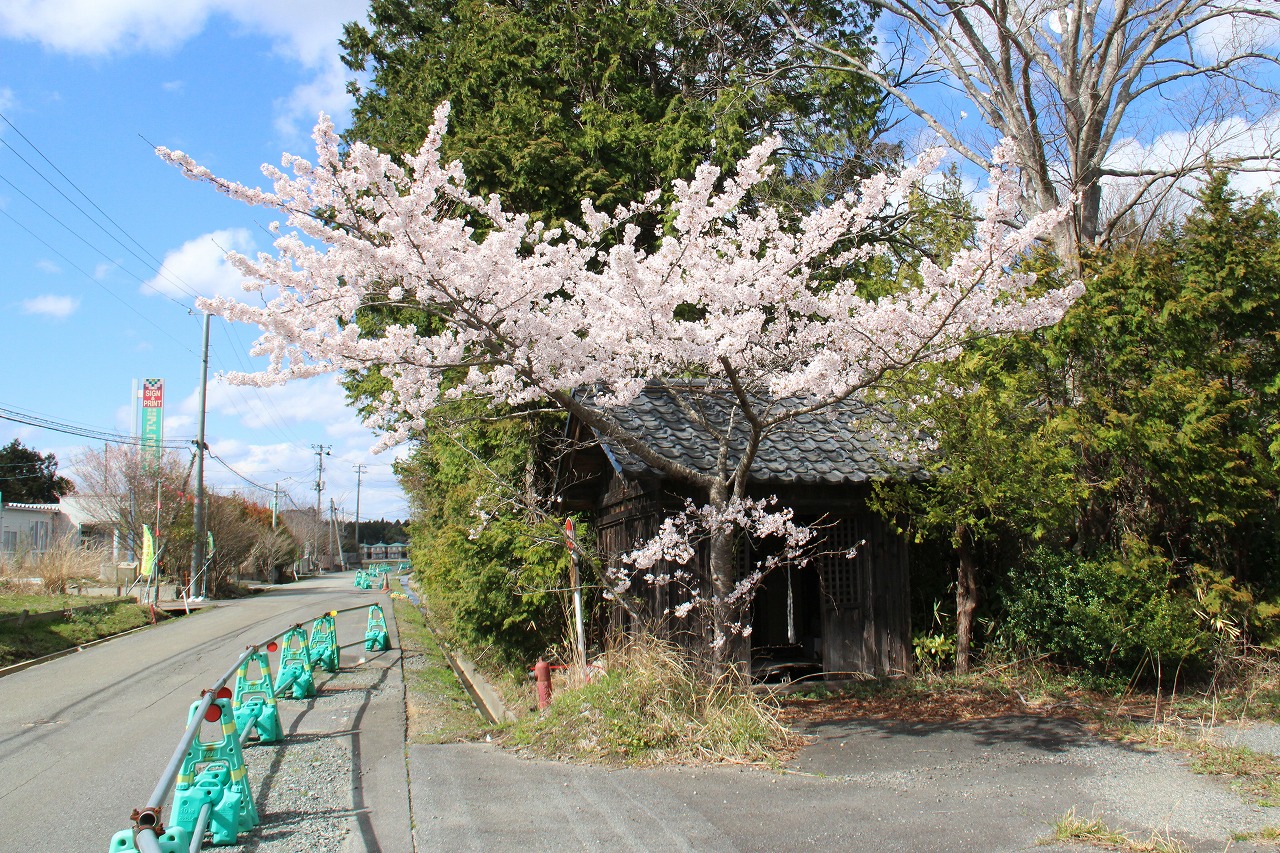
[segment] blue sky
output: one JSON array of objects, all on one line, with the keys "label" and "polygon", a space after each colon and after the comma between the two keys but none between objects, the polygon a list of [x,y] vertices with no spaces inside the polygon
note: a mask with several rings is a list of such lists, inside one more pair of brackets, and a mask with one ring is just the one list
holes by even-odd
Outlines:
[{"label": "blue sky", "polygon": [[[166,379],[166,437],[177,441],[195,436],[201,320],[190,310],[194,294],[237,293],[239,279],[223,261],[223,249],[247,252],[270,248],[269,211],[249,209],[187,179],[153,155],[152,144],[183,150],[224,178],[257,184],[262,162],[278,163],[282,151],[310,154],[309,130],[322,109],[344,125],[350,106],[337,44],[343,22],[365,18],[365,0],[41,0],[6,0],[0,7],[0,112],[12,125],[0,122],[0,306],[6,321],[0,328],[0,406],[98,430],[129,432],[131,382],[151,376]],[[208,437],[215,454],[258,484],[279,484],[299,505],[314,506],[315,443],[332,446],[325,470],[326,492],[350,515],[355,510],[356,464],[369,466],[361,494],[361,517],[405,517],[406,501],[391,472],[391,454],[370,455],[375,438],[349,409],[335,380],[323,378],[266,390],[210,383]],[[1187,136],[1158,113],[1145,115],[1138,135],[1118,147],[1118,158],[1168,160],[1187,148]],[[212,332],[212,372],[251,369],[247,353],[255,333],[215,319]],[[55,452],[66,470],[84,440],[0,419],[0,444],[15,437],[44,452]],[[266,498],[216,463],[209,464],[207,481],[221,489],[239,488]],[[1240,130],[1238,139],[1280,134],[1280,115]],[[1266,187],[1274,176],[1250,175],[1241,182],[1243,189]],[[76,208],[90,210],[107,234]],[[955,122],[976,121],[957,111]]]},{"label": "blue sky", "polygon": [[[0,12],[0,111],[13,125],[0,123],[0,308],[6,321],[0,328],[0,406],[99,430],[129,432],[131,381],[160,376],[166,383],[166,439],[195,437],[201,320],[190,310],[194,293],[234,292],[238,280],[222,260],[222,249],[269,249],[268,213],[247,208],[185,178],[154,156],[151,144],[184,150],[223,176],[257,184],[262,162],[278,163],[282,151],[309,153],[309,129],[322,109],[344,124],[349,107],[337,45],[343,21],[364,18],[366,3],[325,0],[305,4],[239,0],[75,0],[57,3],[10,0]],[[375,436],[360,425],[332,378],[264,390],[210,382],[207,436],[213,451],[248,479],[280,487],[302,506],[314,505],[315,443],[333,446],[325,465],[326,494],[350,515],[355,511],[357,463],[368,465],[360,495],[361,517],[407,517],[406,501],[391,472],[392,453],[369,454]],[[253,330],[213,319],[210,372],[247,369]],[[65,472],[84,439],[0,420],[0,444],[15,438],[44,452],[55,452]],[[266,497],[213,461],[205,467],[209,484]],[[76,208],[90,211],[103,229]]]}]

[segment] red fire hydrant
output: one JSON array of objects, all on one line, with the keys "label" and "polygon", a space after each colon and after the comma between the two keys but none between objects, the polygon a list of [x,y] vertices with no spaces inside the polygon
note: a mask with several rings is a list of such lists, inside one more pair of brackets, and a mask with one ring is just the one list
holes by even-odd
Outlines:
[{"label": "red fire hydrant", "polygon": [[535,678],[539,711],[545,709],[550,703],[552,694],[551,667],[545,660],[540,659],[536,663],[533,670]]}]

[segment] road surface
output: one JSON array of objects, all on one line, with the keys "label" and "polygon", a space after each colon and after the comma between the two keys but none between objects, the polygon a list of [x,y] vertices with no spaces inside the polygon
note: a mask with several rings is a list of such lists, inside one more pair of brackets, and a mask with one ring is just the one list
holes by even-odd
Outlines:
[{"label": "road surface", "polygon": [[[411,850],[404,745],[403,683],[387,595],[354,589],[348,572],[303,581],[157,625],[0,679],[0,849],[21,853],[57,850],[106,851],[112,834],[129,826],[130,811],[146,802],[183,733],[190,704],[234,663],[245,647],[299,622],[308,623],[325,611],[378,602],[385,607],[394,652],[375,655],[364,652],[365,611],[339,615],[338,640],[343,647],[341,671],[333,677],[316,670],[317,700],[280,702],[286,738],[326,747],[325,755],[348,763],[325,776],[330,815],[304,814],[310,828],[323,819],[339,822],[342,845],[334,850]],[[245,757],[261,808],[269,790],[288,790],[288,744],[283,748],[250,746]],[[259,833],[282,840],[293,830],[266,812]]]}]

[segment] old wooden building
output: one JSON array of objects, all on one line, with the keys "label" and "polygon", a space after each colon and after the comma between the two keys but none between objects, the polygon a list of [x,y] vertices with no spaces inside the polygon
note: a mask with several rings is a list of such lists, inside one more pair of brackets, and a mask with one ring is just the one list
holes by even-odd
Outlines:
[{"label": "old wooden building", "polygon": [[[912,657],[906,540],[867,505],[873,480],[912,474],[907,468],[891,461],[878,436],[885,434],[885,419],[856,404],[847,404],[833,411],[809,415],[766,437],[751,467],[750,491],[753,496],[777,495],[780,505],[792,507],[797,521],[819,526],[822,541],[806,566],[780,566],[767,576],[753,605],[750,650],[754,670],[759,677],[803,672],[895,674],[910,671]],[[706,498],[663,476],[573,417],[567,425],[567,448],[558,463],[557,489],[565,509],[586,514],[592,520],[601,559],[609,566],[622,567],[620,556],[654,535],[665,517],[680,512],[687,497],[704,504]],[[612,412],[626,428],[663,456],[702,470],[710,470],[715,446],[707,433],[688,419],[668,393],[652,385],[627,407]],[[647,611],[650,624],[667,633],[679,632],[679,622],[669,617],[681,594],[675,585],[654,587],[638,582],[631,589]],[[742,566],[753,565],[768,542],[740,545]],[[614,607],[606,631],[631,628],[626,610]],[[695,576],[706,573],[700,555],[690,567]]]}]

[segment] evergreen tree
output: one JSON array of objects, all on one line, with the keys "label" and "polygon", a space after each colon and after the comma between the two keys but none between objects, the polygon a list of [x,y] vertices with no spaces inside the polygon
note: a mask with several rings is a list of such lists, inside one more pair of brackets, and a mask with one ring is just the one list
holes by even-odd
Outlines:
[{"label": "evergreen tree", "polygon": [[17,439],[13,439],[10,443],[0,448],[0,494],[7,503],[56,503],[60,497],[74,491],[74,484],[68,479],[57,474],[58,462],[53,453],[43,454],[25,446]]},{"label": "evergreen tree", "polygon": [[[501,194],[509,205],[551,225],[580,218],[583,197],[608,212],[689,174],[702,161],[731,165],[767,130],[786,136],[790,189],[799,201],[831,193],[861,173],[879,122],[879,96],[872,84],[826,73],[801,60],[815,51],[795,43],[781,6],[760,0],[602,0],[586,3],[545,0],[374,0],[367,24],[347,24],[342,44],[345,64],[368,82],[350,86],[357,103],[348,137],[399,154],[418,150],[440,102],[451,102],[450,130],[442,153],[463,163],[472,191]],[[548,589],[564,586],[556,578],[568,562],[552,521],[527,515],[534,487],[543,483],[536,453],[552,423],[547,417],[484,409],[464,400],[471,422],[461,429],[428,429],[400,471],[415,508],[413,539],[415,562],[462,635],[478,642],[496,642],[508,652],[536,652],[561,637],[562,615]],[[860,5],[842,0],[786,2],[785,14],[819,40],[856,53],[869,50],[869,20]],[[377,336],[393,323],[427,327],[425,314],[393,305],[364,306],[356,316],[363,333]],[[377,367],[347,379],[352,398],[367,403],[387,387]],[[522,493],[518,502],[502,496],[514,483]],[[480,521],[477,504],[494,512]]]}]

